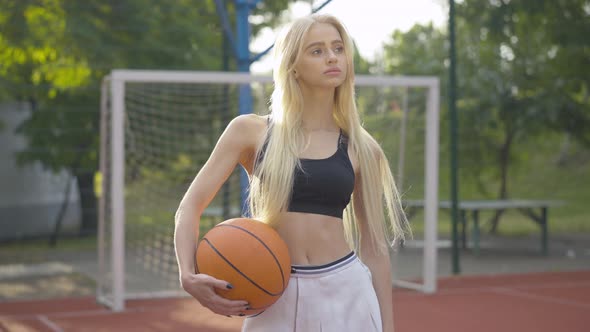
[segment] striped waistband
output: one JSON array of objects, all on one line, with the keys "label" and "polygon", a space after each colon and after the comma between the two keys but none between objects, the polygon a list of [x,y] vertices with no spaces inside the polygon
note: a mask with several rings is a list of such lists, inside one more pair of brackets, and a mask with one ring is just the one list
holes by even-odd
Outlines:
[{"label": "striped waistband", "polygon": [[338,272],[346,268],[353,263],[358,260],[358,258],[355,252],[352,252],[337,260],[327,264],[319,265],[295,265],[291,266],[291,276],[298,277],[318,277]]}]

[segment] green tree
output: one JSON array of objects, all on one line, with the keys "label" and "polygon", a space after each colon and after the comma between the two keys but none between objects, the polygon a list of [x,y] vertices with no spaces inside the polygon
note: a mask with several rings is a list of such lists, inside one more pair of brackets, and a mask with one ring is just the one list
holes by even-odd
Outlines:
[{"label": "green tree", "polygon": [[[222,29],[213,0],[186,0],[172,1],[150,0],[129,0],[125,1],[107,0],[69,1],[62,0],[5,0],[0,3],[0,100],[17,100],[30,102],[33,115],[18,129],[29,138],[29,147],[18,154],[20,163],[39,161],[51,171],[67,170],[77,178],[83,212],[82,233],[94,233],[96,226],[96,202],[93,191],[93,178],[98,162],[99,93],[102,78],[114,68],[220,70],[222,65]],[[259,26],[271,25],[292,0],[281,0],[263,3],[254,11],[264,16],[262,23],[255,25],[253,31],[259,31]],[[235,9],[229,5],[230,17]]]},{"label": "green tree", "polygon": [[[495,164],[492,174],[486,174],[500,181],[496,198],[509,198],[508,177],[511,165],[518,165],[526,156],[519,143],[546,135],[550,131],[567,132],[586,146],[590,146],[590,134],[587,129],[590,124],[590,104],[586,98],[590,74],[590,44],[585,36],[590,32],[590,15],[587,1],[560,0],[556,1],[494,1],[468,0],[458,6],[459,26],[461,32],[459,60],[461,127],[462,139],[468,138],[473,144],[466,146],[465,153],[478,158],[471,158],[471,170],[480,169],[479,178],[491,169],[481,164],[487,162]],[[492,231],[496,231],[501,210],[493,219]]]},{"label": "green tree", "polygon": [[[483,195],[488,197],[509,198],[508,176],[512,168],[526,160],[525,142],[542,137],[552,132],[565,133],[589,147],[590,104],[588,99],[590,48],[587,36],[590,32],[590,4],[583,0],[523,0],[519,1],[497,0],[466,0],[457,4],[458,101],[460,124],[460,177],[474,180]],[[446,65],[448,61],[447,31],[429,26],[415,26],[406,33],[394,32],[391,40],[385,47],[386,73],[415,75],[419,74],[434,75],[441,77],[441,104],[443,111],[446,106],[447,91]],[[499,213],[494,219],[492,230],[496,229]],[[441,123],[446,123],[446,114],[442,112]]]}]

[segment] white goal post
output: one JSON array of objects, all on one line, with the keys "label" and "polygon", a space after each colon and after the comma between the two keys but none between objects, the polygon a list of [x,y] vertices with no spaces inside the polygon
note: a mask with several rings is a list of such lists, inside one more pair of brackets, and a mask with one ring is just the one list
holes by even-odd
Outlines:
[{"label": "white goal post", "polygon": [[[237,115],[234,88],[244,84],[254,86],[252,94],[259,94],[259,106],[252,106],[258,112],[266,112],[269,92],[272,88],[272,77],[242,73],[187,71],[134,70],[113,70],[102,84],[101,115],[100,171],[103,177],[99,209],[98,266],[97,300],[116,311],[124,310],[126,300],[135,298],[173,296],[183,294],[178,286],[170,285],[177,271],[172,243],[173,215],[168,200],[177,202],[187,185],[186,180],[202,166],[201,160],[219,133],[211,128],[222,128],[227,119],[217,118],[217,112],[228,111],[228,117]],[[372,104],[371,113],[364,114],[374,125],[377,141],[388,140],[400,132],[397,122],[403,116],[404,135],[415,124],[419,124],[418,135],[410,135],[416,143],[414,150],[405,147],[406,137],[401,138],[403,152],[416,156],[414,164],[420,163],[418,184],[403,174],[405,184],[412,188],[421,187],[416,195],[424,201],[424,226],[421,276],[408,280],[394,279],[395,285],[430,293],[436,292],[439,148],[439,79],[435,77],[389,76],[356,75],[356,84],[359,109]],[[171,279],[160,289],[146,289],[143,285],[153,285],[155,280]],[[169,169],[177,170],[191,169],[188,173],[170,180]],[[239,214],[239,210],[230,198],[225,198],[231,215]],[[219,204],[208,209],[212,216],[221,217],[221,208]],[[149,278],[147,271],[158,271],[151,280],[142,280],[132,273]],[[409,95],[410,111],[398,112],[398,105],[407,104]],[[152,228],[167,230],[156,236],[146,231]],[[203,146],[198,154],[192,150],[196,141]],[[189,127],[199,121],[205,123],[201,129]],[[394,174],[399,165],[390,160]],[[137,247],[130,248],[130,242],[141,241]],[[410,190],[401,188],[402,195]],[[410,157],[398,156],[403,161]],[[143,232],[136,236],[130,232]],[[411,122],[406,125],[406,115]],[[162,211],[153,210],[157,205]]]}]

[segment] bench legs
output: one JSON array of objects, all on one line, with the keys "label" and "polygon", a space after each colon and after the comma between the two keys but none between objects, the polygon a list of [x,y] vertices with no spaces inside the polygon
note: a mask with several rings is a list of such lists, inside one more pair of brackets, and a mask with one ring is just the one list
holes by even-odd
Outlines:
[{"label": "bench legs", "polygon": [[548,230],[547,213],[547,209],[548,208],[544,207],[541,210],[540,226],[541,228],[541,242],[542,254],[546,256],[548,255],[549,248],[548,247]]},{"label": "bench legs", "polygon": [[462,247],[465,250],[467,247],[467,236],[466,236],[468,224],[467,215],[466,217],[467,212],[464,210],[460,210],[460,221],[462,225],[461,229],[462,233],[461,235]]},{"label": "bench legs", "polygon": [[468,219],[471,217],[473,222],[473,228],[471,231],[471,235],[473,243],[472,245],[475,255],[479,255],[480,247],[479,243],[480,237],[480,232],[479,221],[478,210],[473,210],[471,216],[469,216],[469,211],[465,210],[460,210],[460,220],[462,228],[461,236],[462,246],[463,250],[468,248],[467,241],[467,236],[469,224],[471,220]]},{"label": "bench legs", "polygon": [[[538,223],[541,229],[541,253],[547,257],[549,250],[548,238],[548,234],[547,207],[541,207],[541,215],[536,215],[530,211],[526,214]],[[472,213],[473,229],[471,233],[473,238],[473,250],[475,255],[479,255],[480,249],[480,234],[479,215],[478,210],[473,210]],[[463,248],[466,248],[466,230],[468,222],[466,214],[468,213],[464,209],[461,213],[461,216],[463,224]]]},{"label": "bench legs", "polygon": [[480,242],[480,232],[479,221],[478,210],[474,210],[472,215],[473,221],[473,237],[474,253],[475,255],[479,255],[480,249],[479,240]]}]

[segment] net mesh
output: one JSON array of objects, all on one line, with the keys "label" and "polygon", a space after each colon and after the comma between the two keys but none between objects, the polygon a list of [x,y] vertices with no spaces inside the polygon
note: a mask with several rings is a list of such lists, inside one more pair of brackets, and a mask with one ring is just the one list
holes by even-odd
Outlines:
[{"label": "net mesh", "polygon": [[[125,298],[156,297],[160,294],[181,294],[173,242],[174,214],[183,195],[196,174],[205,163],[223,130],[230,120],[238,115],[239,84],[193,83],[148,83],[126,82],[124,95],[125,179],[124,189],[125,205]],[[357,87],[357,100],[366,129],[381,143],[405,199],[422,199],[424,190],[424,144],[426,89],[375,85]],[[111,142],[111,104],[108,90],[104,88],[101,141],[101,165],[103,181],[103,194],[101,198],[101,220],[99,240],[99,277],[98,296],[108,302],[112,297],[112,256],[122,254],[111,251],[112,232],[110,195],[112,190],[109,179],[111,174],[111,145],[123,142]],[[220,221],[240,215],[240,169],[236,169],[202,216],[200,227],[201,235]],[[253,110],[262,115],[267,113],[272,84],[252,82]],[[402,277],[419,278],[422,271],[414,269]],[[419,237],[420,223],[414,222]]]}]

